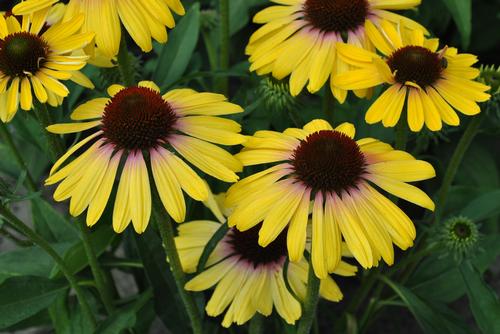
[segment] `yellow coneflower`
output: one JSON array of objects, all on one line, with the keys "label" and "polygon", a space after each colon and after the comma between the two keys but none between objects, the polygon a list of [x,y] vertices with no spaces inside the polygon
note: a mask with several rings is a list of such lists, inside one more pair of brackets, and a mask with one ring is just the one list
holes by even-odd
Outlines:
[{"label": "yellow coneflower", "polygon": [[[96,32],[96,45],[109,59],[118,53],[121,36],[120,21],[137,44],[145,53],[152,50],[152,38],[161,43],[165,43],[167,39],[167,32],[166,27],[173,28],[175,24],[172,12],[184,16],[185,10],[180,0],[144,0],[140,1],[124,0],[69,0],[63,21],[65,21],[80,13],[85,15],[85,24],[82,28],[82,32]],[[23,14],[28,14],[48,7],[57,2],[57,0],[27,0],[13,7],[13,11],[16,15]]]},{"label": "yellow coneflower", "polygon": [[456,48],[444,48],[438,51],[439,39],[425,39],[422,32],[417,30],[410,33],[401,33],[384,20],[382,33],[369,24],[367,35],[383,56],[342,43],[337,46],[340,57],[358,69],[337,75],[332,82],[343,89],[364,89],[383,84],[390,85],[366,112],[366,122],[370,124],[381,122],[387,127],[394,127],[401,117],[405,101],[407,102],[407,119],[410,130],[417,132],[425,126],[432,131],[440,131],[443,122],[453,126],[459,125],[460,120],[454,109],[466,115],[475,115],[481,111],[476,102],[484,102],[491,96],[485,92],[489,87],[473,80],[479,75],[479,70],[470,66],[477,62],[477,57],[471,54],[459,54]]},{"label": "yellow coneflower", "polygon": [[[254,22],[265,24],[251,36],[246,52],[250,55],[251,69],[261,75],[271,73],[276,79],[282,79],[290,75],[290,88],[292,96],[298,95],[309,81],[307,88],[312,93],[318,92],[328,79],[349,69],[349,64],[337,56],[336,43],[343,41],[369,50],[373,50],[373,45],[366,35],[368,27],[376,27],[382,18],[395,23],[401,23],[404,28],[426,30],[417,23],[409,19],[389,11],[394,10],[410,9],[420,4],[420,0],[337,0],[333,1],[317,0],[271,0],[279,5],[266,8],[257,14],[254,18]],[[330,88],[335,97],[342,103],[345,99],[348,91],[335,86],[330,79]],[[368,95],[368,90],[357,90],[356,95],[363,96]]]},{"label": "yellow coneflower", "polygon": [[[87,209],[87,223],[90,227],[98,221],[108,201],[121,161],[123,165],[113,212],[113,228],[119,234],[132,222],[136,233],[144,232],[150,220],[151,208],[151,191],[148,168],[150,169],[161,200],[170,216],[177,222],[184,222],[186,210],[183,191],[196,200],[205,200],[208,195],[206,184],[182,158],[209,175],[227,182],[236,182],[238,178],[235,172],[242,170],[241,163],[225,150],[213,144],[233,145],[242,143],[246,138],[239,134],[241,127],[234,121],[215,116],[243,112],[240,106],[227,102],[223,95],[208,93],[199,93],[190,89],[175,89],[162,96],[158,87],[153,82],[145,81],[134,87],[110,86],[107,91],[112,98],[97,98],[81,105],[70,115],[73,120],[85,122],[52,125],[47,128],[51,132],[60,134],[79,132],[94,128],[99,130],[74,146],[54,165],[46,182],[47,186],[61,181],[54,194],[54,200],[61,201],[71,198],[70,215],[77,216]],[[87,148],[80,156],[62,168],[62,164],[72,155],[83,148]]]},{"label": "yellow coneflower", "polygon": [[83,16],[77,16],[68,22],[55,24],[47,28],[46,21],[49,10],[48,9],[38,12],[32,16],[23,16],[21,22],[13,15],[4,16],[0,14],[0,118],[2,122],[10,122],[15,115],[19,107],[24,110],[30,110],[33,106],[33,95],[41,103],[48,103],[53,106],[59,105],[64,97],[69,94],[69,90],[60,80],[71,80],[88,87],[93,87],[91,83],[84,75],[78,71],[86,65],[88,57],[71,55],[91,43],[94,33],[76,33],[83,24]]},{"label": "yellow coneflower", "polygon": [[226,201],[228,207],[237,206],[229,218],[229,224],[245,232],[263,221],[259,234],[259,244],[266,247],[286,229],[289,254],[292,261],[300,260],[304,251],[309,213],[312,208],[312,244],[311,253],[314,270],[318,277],[323,278],[339,264],[342,237],[353,255],[364,268],[373,267],[382,258],[388,265],[394,262],[393,243],[403,250],[412,246],[416,233],[414,225],[404,212],[377,190],[373,184],[389,193],[430,210],[434,210],[434,203],[424,192],[407,182],[424,180],[436,176],[433,167],[426,162],[417,160],[408,153],[394,149],[389,145],[372,138],[366,138],[354,141],[355,130],[353,124],[345,123],[333,129],[327,121],[313,120],[302,129],[290,128],[281,133],[272,131],[259,131],[245,143],[243,151],[235,156],[245,165],[274,164],[270,168],[239,181],[228,190]]},{"label": "yellow coneflower", "polygon": [[[300,317],[302,312],[300,303],[305,299],[308,275],[308,262],[303,258],[297,262],[289,262],[286,266],[287,258],[286,231],[281,232],[276,239],[264,248],[258,244],[258,232],[261,226],[257,225],[243,233],[235,228],[229,229],[210,255],[207,262],[207,268],[188,282],[184,288],[193,291],[201,291],[216,287],[206,307],[207,315],[218,316],[225,312],[222,325],[227,328],[233,323],[241,325],[248,321],[257,313],[269,316],[274,308],[287,323],[294,324]],[[203,220],[180,224],[179,235],[175,240],[184,272],[194,273],[204,248],[224,222]],[[331,276],[327,276],[320,282],[320,295],[325,299],[336,302],[342,299],[342,294],[338,286]],[[333,273],[343,276],[353,276],[358,271],[356,267],[342,261]]]}]

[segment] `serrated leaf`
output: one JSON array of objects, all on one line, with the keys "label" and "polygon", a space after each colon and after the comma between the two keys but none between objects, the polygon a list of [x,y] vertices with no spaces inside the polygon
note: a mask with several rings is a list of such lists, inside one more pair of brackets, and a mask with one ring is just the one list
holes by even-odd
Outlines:
[{"label": "serrated leaf", "polygon": [[68,288],[66,280],[51,280],[46,278],[31,276],[24,276],[22,277],[13,277],[6,280],[0,287],[0,329],[4,329],[32,316],[49,306],[61,292]]},{"label": "serrated leaf", "polygon": [[180,20],[175,29],[170,32],[168,42],[162,46],[156,69],[153,75],[153,79],[159,86],[163,88],[177,81],[184,73],[190,61],[198,41],[200,24],[200,8],[199,3],[194,3],[184,17]]}]

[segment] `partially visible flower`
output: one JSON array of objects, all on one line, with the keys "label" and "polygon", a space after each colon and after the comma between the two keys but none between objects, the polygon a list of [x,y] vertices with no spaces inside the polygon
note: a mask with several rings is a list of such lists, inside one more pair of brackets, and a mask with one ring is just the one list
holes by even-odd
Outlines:
[{"label": "partially visible flower", "polygon": [[[67,21],[80,13],[85,15],[85,24],[82,28],[82,32],[95,32],[97,46],[109,59],[117,55],[121,38],[121,22],[136,44],[145,52],[152,51],[152,39],[162,43],[167,42],[167,32],[166,27],[172,28],[176,25],[171,11],[184,16],[185,10],[180,0],[143,0],[139,1],[119,0],[69,0],[63,21]],[[56,0],[27,0],[13,7],[13,12],[17,15],[28,14],[45,9],[58,1]]]},{"label": "partially visible flower", "polygon": [[[315,0],[271,0],[279,5],[269,6],[255,15],[254,23],[265,24],[251,36],[246,52],[250,56],[251,70],[260,75],[271,74],[280,81],[290,75],[290,91],[293,96],[298,95],[306,85],[310,93],[318,92],[330,79],[330,89],[339,102],[345,102],[347,91],[335,85],[331,80],[335,75],[346,72],[350,67],[349,63],[337,55],[336,43],[343,41],[369,50],[373,50],[373,45],[367,34],[371,28],[377,30],[382,19],[388,20],[395,24],[401,24],[403,30],[426,29],[414,21],[390,11],[414,8],[420,4],[420,0],[337,0],[333,1]],[[370,90],[360,89],[355,92],[360,96],[370,95]]]},{"label": "partially visible flower", "polygon": [[0,118],[2,122],[10,122],[18,110],[19,106],[24,110],[30,110],[33,106],[33,96],[41,103],[48,103],[53,106],[61,104],[63,98],[69,94],[69,89],[59,80],[71,80],[88,87],[93,87],[91,82],[79,71],[86,65],[88,56],[73,56],[73,52],[80,50],[93,41],[94,33],[76,33],[84,23],[83,16],[77,16],[65,23],[57,23],[46,29],[48,9],[29,16],[23,16],[20,23],[16,16],[10,15],[6,17],[0,15]]},{"label": "partially visible flower", "polygon": [[466,115],[475,115],[481,111],[477,103],[487,101],[491,96],[484,92],[491,88],[474,80],[479,74],[479,70],[470,66],[477,62],[477,57],[471,54],[459,54],[456,48],[444,48],[438,51],[439,39],[426,39],[421,31],[416,30],[411,33],[401,33],[384,20],[380,25],[384,28],[380,33],[375,27],[367,30],[368,36],[382,56],[347,44],[339,44],[337,47],[340,57],[357,69],[336,76],[333,80],[334,84],[342,88],[355,90],[366,89],[384,84],[390,85],[367,111],[365,121],[370,124],[381,122],[387,127],[394,127],[401,117],[405,104],[408,126],[414,132],[420,131],[424,125],[431,131],[440,131],[443,123],[454,126],[459,125],[460,120],[454,109]]},{"label": "partially visible flower", "polygon": [[[260,226],[256,226],[246,231],[242,232],[233,227],[229,229],[210,255],[206,264],[207,268],[188,282],[184,288],[193,291],[204,291],[216,287],[206,307],[207,315],[216,316],[226,312],[221,325],[228,327],[233,323],[241,325],[248,321],[257,313],[269,316],[273,309],[289,324],[293,324],[301,317],[302,311],[300,303],[305,300],[308,275],[308,262],[303,258],[297,262],[287,262],[286,231],[282,232],[278,237],[265,248],[258,244],[258,233]],[[224,221],[220,222],[203,220],[190,222],[179,225],[179,236],[175,239],[183,269],[189,273],[195,273],[203,250]],[[325,299],[336,302],[341,300],[343,296],[338,286],[330,275],[320,282],[320,295]],[[342,261],[333,273],[343,276],[353,276],[358,271],[356,267]]]},{"label": "partially visible flower", "polygon": [[439,234],[440,240],[446,251],[459,261],[462,259],[471,255],[478,245],[479,233],[477,225],[469,218],[462,216],[454,217],[449,219],[441,226],[441,230]]},{"label": "partially visible flower", "polygon": [[259,244],[265,247],[287,230],[287,242],[291,261],[300,261],[306,242],[306,232],[309,216],[312,210],[312,244],[311,253],[314,270],[318,277],[323,278],[336,267],[340,260],[342,238],[358,262],[366,269],[376,265],[382,257],[387,264],[392,264],[394,260],[393,243],[403,250],[413,245],[416,232],[413,223],[403,211],[372,186],[375,185],[391,194],[428,209],[434,210],[434,203],[423,191],[407,183],[429,179],[435,176],[435,170],[429,163],[416,159],[408,153],[394,149],[389,145],[372,138],[354,140],[355,129],[352,124],[344,123],[334,129],[327,121],[315,120],[305,125],[303,129],[289,128],[282,133],[271,131],[259,131],[244,143],[245,148],[236,156],[245,166],[271,164],[269,168],[246,178],[231,186],[227,193],[226,206],[236,208],[229,218],[229,224],[244,232],[263,222],[259,229]]},{"label": "partially visible flower", "polygon": [[[144,232],[150,220],[151,202],[150,170],[162,203],[170,216],[177,222],[185,221],[186,208],[183,191],[196,200],[206,200],[208,195],[207,186],[199,175],[182,158],[209,175],[227,182],[234,182],[239,179],[235,172],[242,170],[242,164],[228,152],[213,144],[234,145],[242,143],[245,139],[240,133],[241,126],[234,121],[216,116],[243,112],[240,106],[227,102],[223,95],[208,93],[199,93],[190,89],[175,89],[161,96],[160,90],[153,82],[145,81],[134,87],[113,85],[108,88],[109,97],[94,99],[78,107],[71,116],[75,123],[53,125],[48,127],[49,132],[61,134],[79,132],[98,127],[96,132],[79,142],[57,161],[46,181],[47,185],[61,182],[54,194],[54,199],[60,202],[70,198],[70,215],[77,216],[87,210],[87,225],[92,226],[99,220],[109,199],[119,169],[121,175],[113,212],[113,229],[120,234],[132,221],[136,233]],[[62,167],[68,158],[81,149],[85,150],[76,159]]]}]

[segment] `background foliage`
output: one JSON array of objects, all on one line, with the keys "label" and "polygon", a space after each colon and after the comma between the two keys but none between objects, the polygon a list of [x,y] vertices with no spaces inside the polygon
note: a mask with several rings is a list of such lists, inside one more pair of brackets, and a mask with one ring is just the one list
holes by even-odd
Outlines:
[{"label": "background foliage", "polygon": [[[500,305],[496,293],[500,288],[500,233],[498,219],[500,212],[499,138],[500,126],[500,110],[497,98],[483,107],[481,130],[466,153],[449,194],[447,202],[435,224],[428,224],[433,218],[409,203],[401,203],[416,223],[418,230],[417,246],[406,254],[399,254],[395,267],[382,266],[369,272],[362,272],[355,278],[338,280],[345,297],[340,304],[321,303],[315,329],[319,332],[358,333],[396,333],[403,329],[409,333],[500,333]],[[145,55],[133,48],[129,51],[141,79],[153,78],[164,90],[185,85],[203,91],[219,90],[222,78],[229,78],[231,100],[245,107],[245,113],[236,117],[248,135],[261,128],[281,130],[294,125],[292,118],[261,92],[270,85],[249,71],[244,49],[249,36],[258,27],[251,23],[251,17],[269,1],[263,0],[230,0],[230,68],[222,71],[218,65],[219,31],[216,1],[205,0],[199,1],[185,0],[187,14],[178,20],[178,26],[169,33],[169,42],[165,45],[156,44],[153,53]],[[106,217],[92,231],[90,238],[110,281],[114,281],[116,310],[110,317],[101,316],[98,333],[117,333],[123,330],[140,333],[164,327],[173,333],[188,333],[188,321],[180,303],[157,233],[151,227],[140,237],[128,230],[122,235],[114,235]],[[0,331],[12,331],[32,327],[54,328],[57,333],[88,333],[88,327],[69,287],[51,257],[7,227],[0,218]],[[50,201],[51,188],[39,193],[28,193],[22,187],[24,177],[4,142],[0,140],[0,201],[11,204],[59,253],[77,276],[94,309],[102,310],[75,223]],[[500,50],[500,2],[496,0],[424,0],[419,10],[407,14],[424,25],[444,43],[478,55],[481,64],[498,65]],[[428,194],[436,194],[451,156],[469,121],[464,117],[459,128],[446,128],[440,133],[425,132],[409,139],[409,151],[417,157],[433,163],[438,177],[426,185]],[[459,263],[439,245],[439,226],[450,216],[465,215],[480,225],[479,245],[473,255]],[[35,119],[28,113],[19,113],[13,124],[16,145],[23,148],[23,155],[33,176],[42,181],[49,166],[45,138]],[[119,79],[118,71],[87,66],[85,72],[98,87],[92,92],[70,83],[71,94],[60,108],[52,110],[57,121],[67,121],[71,110],[81,102],[104,93],[105,87]],[[388,142],[394,142],[394,129],[364,124],[364,112],[371,102],[350,97],[345,105],[339,105],[332,116],[336,123],[347,121],[355,123],[361,137],[372,136]],[[325,117],[321,97],[304,93],[292,103],[296,116],[304,121]],[[294,329],[273,316],[265,320],[266,331],[294,333]],[[191,201],[188,211],[191,219],[211,215],[200,205]],[[218,333],[220,319],[206,319],[206,333]],[[230,333],[245,333],[250,327],[232,327]],[[15,1],[1,1],[0,10],[10,8]],[[214,183],[215,190],[223,191],[227,185]],[[68,136],[65,141],[68,146],[79,138]]]}]

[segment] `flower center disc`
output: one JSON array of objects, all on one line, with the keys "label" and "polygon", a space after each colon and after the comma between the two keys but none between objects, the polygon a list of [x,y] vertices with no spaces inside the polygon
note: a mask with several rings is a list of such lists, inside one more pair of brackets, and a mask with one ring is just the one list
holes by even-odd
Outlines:
[{"label": "flower center disc", "polygon": [[306,0],[303,8],[306,20],[308,20],[313,26],[322,31],[329,32],[336,32],[340,33],[349,31],[353,31],[357,28],[364,25],[364,23],[368,15],[369,8],[367,0]]},{"label": "flower center disc", "polygon": [[424,88],[435,83],[441,76],[441,72],[446,66],[442,59],[438,55],[423,47],[417,46],[406,46],[394,52],[389,58],[387,62],[392,72],[396,71],[396,79],[399,83],[404,84],[408,81],[418,84],[420,87]]},{"label": "flower center disc", "polygon": [[266,247],[263,247],[258,244],[259,232],[262,224],[259,224],[246,231],[240,231],[233,227],[228,234],[228,241],[235,253],[239,255],[244,259],[252,263],[256,267],[259,265],[263,265],[273,263],[277,263],[283,259],[287,254],[286,235],[288,231],[285,230],[272,242]]},{"label": "flower center disc", "polygon": [[365,163],[365,159],[356,142],[342,132],[327,130],[323,130],[310,135],[296,148],[292,162],[297,178],[315,191],[334,192],[340,194],[345,190],[356,185],[364,170]]},{"label": "flower center disc", "polygon": [[6,75],[12,77],[26,76],[27,73],[34,74],[41,68],[46,61],[49,49],[47,43],[38,36],[27,32],[16,32],[18,33],[11,34],[0,40],[0,71]]},{"label": "flower center disc", "polygon": [[102,119],[104,136],[118,147],[131,150],[138,149],[147,149],[155,147],[161,140],[165,140],[172,131],[177,117],[169,103],[163,99],[159,93],[149,88],[141,87],[130,87],[122,90],[115,95],[106,106]]}]

